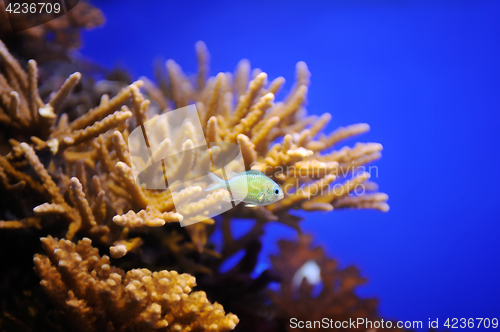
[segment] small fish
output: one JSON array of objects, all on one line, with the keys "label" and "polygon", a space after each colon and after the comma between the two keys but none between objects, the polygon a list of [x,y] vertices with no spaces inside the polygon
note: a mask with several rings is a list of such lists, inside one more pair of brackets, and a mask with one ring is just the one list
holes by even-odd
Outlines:
[{"label": "small fish", "polygon": [[209,191],[222,188],[223,189],[229,189],[234,201],[242,201],[246,203],[245,206],[249,207],[269,205],[280,200],[285,196],[280,186],[260,171],[254,170],[250,170],[245,172],[235,174],[231,179],[227,180],[220,179],[219,177],[214,174],[209,172],[208,174],[213,183],[213,184],[204,191]]}]

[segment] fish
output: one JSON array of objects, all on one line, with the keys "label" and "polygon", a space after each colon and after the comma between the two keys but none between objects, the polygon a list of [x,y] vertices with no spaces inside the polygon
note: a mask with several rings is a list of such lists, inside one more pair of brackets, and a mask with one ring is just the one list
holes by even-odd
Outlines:
[{"label": "fish", "polygon": [[282,188],[275,182],[260,171],[256,170],[250,170],[248,171],[234,174],[229,180],[223,180],[216,175],[210,172],[208,172],[209,179],[213,182],[205,191],[210,191],[218,189],[225,189],[230,191],[233,201],[244,202],[246,207],[263,206],[271,204],[281,200],[284,196]]}]

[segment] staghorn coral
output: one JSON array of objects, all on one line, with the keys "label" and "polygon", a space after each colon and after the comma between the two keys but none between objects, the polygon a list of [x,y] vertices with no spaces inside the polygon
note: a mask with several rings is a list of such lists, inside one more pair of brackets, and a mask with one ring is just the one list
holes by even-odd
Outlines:
[{"label": "staghorn coral", "polygon": [[[228,257],[241,250],[246,250],[249,261],[259,252],[255,244],[266,223],[276,221],[299,230],[300,219],[289,212],[296,209],[329,211],[339,208],[372,208],[387,212],[387,195],[379,193],[353,194],[360,185],[368,191],[377,191],[367,172],[359,172],[357,168],[380,157],[381,144],[363,143],[333,151],[332,147],[343,140],[367,131],[368,125],[360,124],[340,129],[328,135],[321,134],[331,115],[307,116],[305,107],[310,75],[304,63],[298,62],[296,83],[283,101],[275,102],[275,95],[285,82],[281,76],[268,83],[267,75],[257,69],[251,72],[248,60],[240,62],[234,74],[224,73],[208,78],[208,54],[203,42],[196,45],[199,68],[196,78],[187,77],[173,60],[166,62],[167,74],[158,76],[158,85],[145,78],[103,95],[96,105],[67,101],[74,98],[82,76],[77,71],[63,83],[46,85],[60,88],[52,93],[40,93],[36,61],[29,61],[27,73],[0,42],[0,184],[1,196],[0,229],[38,229],[70,240],[84,236],[91,238],[96,246],[106,249],[124,267],[145,266],[157,269],[167,268],[198,275],[202,287],[220,289],[221,281],[231,277],[218,274],[218,267]],[[149,190],[139,185],[134,179],[132,160],[126,143],[131,130],[171,110],[195,103],[207,142],[226,142],[239,144],[246,168],[260,169],[284,187],[286,196],[282,201],[267,207],[246,208],[240,205],[218,217],[224,238],[220,250],[215,250],[209,239],[216,226],[213,218],[180,229],[179,221],[188,224],[211,207],[221,205],[222,195],[216,192],[198,203],[187,204],[185,209],[176,211],[174,201],[195,197],[202,192],[202,187],[196,184],[177,193],[173,187],[166,190]],[[210,154],[196,155],[185,153],[168,165],[167,178],[189,179],[196,175],[195,164],[210,163]],[[68,314],[80,317],[82,326],[94,326],[94,303],[90,302],[85,314],[82,299],[74,291],[64,295],[64,300],[54,301]],[[151,154],[157,156],[169,149],[189,149],[194,146],[193,124],[187,121],[182,129],[189,138],[184,141],[160,140]],[[249,276],[251,269],[247,267],[237,273],[251,289],[263,290],[274,277],[263,274],[255,282]],[[239,218],[256,219],[255,225],[237,241],[232,235],[231,226]],[[60,253],[72,253],[70,242],[63,242]],[[41,277],[57,283],[57,276],[44,277],[41,267],[36,269]],[[211,147],[211,153],[225,153],[224,148]],[[48,296],[54,296],[55,288],[47,288]],[[92,97],[100,90],[88,87]],[[148,315],[157,310],[152,301]],[[219,292],[215,291],[210,294],[211,299],[219,297]],[[114,298],[114,306],[124,299]],[[139,91],[143,86],[148,99]],[[203,274],[212,274],[205,281]],[[240,287],[238,281],[230,287]]]},{"label": "staghorn coral", "polygon": [[[273,93],[281,80],[265,88],[267,74],[260,73],[248,83],[248,89],[242,93],[235,105],[227,102],[236,90],[248,62],[241,63],[235,75],[234,87],[230,86],[231,75],[221,73],[208,81],[203,90],[196,90],[174,62],[169,60],[166,67],[170,69],[167,96],[163,100],[175,107],[185,106],[186,102],[196,102],[205,127],[207,139],[211,142],[234,142],[241,146],[246,167],[261,170],[283,185],[287,194],[285,199],[268,207],[247,211],[240,207],[227,213],[232,217],[244,216],[265,217],[261,223],[275,219],[298,228],[288,216],[289,209],[321,210],[330,211],[335,207],[361,207],[388,210],[384,195],[347,196],[370,177],[368,173],[359,173],[339,186],[330,186],[334,181],[345,176],[349,170],[380,157],[381,145],[372,143],[358,144],[353,148],[346,148],[326,154],[319,153],[342,139],[367,130],[368,126],[363,124],[340,129],[330,135],[314,138],[327,123],[329,116],[322,116],[312,127],[305,129],[299,124],[315,122],[314,116],[298,121],[292,120],[303,107],[307,86],[309,74],[304,63],[299,63],[296,86],[284,102],[273,104]],[[181,221],[185,216],[173,213],[174,206],[170,192],[158,193],[140,188],[134,181],[125,140],[129,133],[126,121],[133,116],[136,124],[141,124],[150,116],[149,103],[138,90],[143,81],[138,81],[126,87],[111,99],[104,97],[99,105],[69,124],[63,113],[57,120],[56,112],[63,100],[80,79],[80,73],[72,74],[58,92],[45,104],[37,94],[36,63],[31,61],[27,76],[3,48],[5,62],[16,74],[14,82],[23,88],[19,93],[6,82],[4,89],[9,109],[18,106],[14,111],[5,112],[5,123],[17,126],[37,135],[31,138],[37,150],[50,149],[53,154],[62,156],[66,164],[66,170],[73,168],[82,159],[80,175],[85,178],[89,167],[93,172],[93,182],[96,198],[102,188],[109,201],[114,202],[115,220],[122,226],[132,226],[128,223],[139,219],[126,214],[135,207],[149,209],[148,216],[168,214],[164,222]],[[75,185],[71,186],[78,214],[69,213],[70,207],[55,188],[55,184],[28,144],[15,142],[12,157],[25,155],[28,162],[36,171],[50,197],[50,201],[35,208],[35,215],[57,214],[67,218],[71,226],[67,236],[71,239],[79,229],[90,230],[100,224],[100,232],[107,233],[107,221],[96,222],[85,194],[92,190],[88,187],[76,192]],[[175,177],[187,176],[193,167],[195,158],[185,155],[173,169]],[[44,191],[38,183],[31,178],[15,173],[15,167],[4,158],[2,164],[18,181],[26,181],[40,193]],[[213,196],[210,201],[188,206],[187,214],[195,215],[207,209],[208,204],[217,205],[217,198]],[[198,44],[200,66],[206,67],[204,48]],[[40,121],[50,128],[41,133],[37,125]],[[174,143],[166,141],[157,146],[172,148]],[[155,91],[152,82],[147,82],[145,91]],[[178,142],[185,150],[191,142]],[[198,241],[195,248],[202,250],[204,243]],[[146,222],[147,225],[162,225],[156,221]],[[91,182],[77,177],[71,181]],[[269,148],[281,136],[284,140]],[[237,252],[236,248],[226,252]],[[129,101],[132,111],[126,105]],[[240,249],[246,244],[241,242]]]},{"label": "staghorn coral", "polygon": [[[146,93],[158,108],[166,111],[195,103],[204,128],[207,142],[226,142],[237,143],[241,148],[246,168],[261,170],[285,188],[285,199],[267,207],[250,209],[239,206],[225,213],[223,217],[225,241],[222,253],[224,258],[242,249],[263,230],[265,223],[276,220],[297,229],[299,218],[290,215],[289,211],[296,209],[330,211],[336,208],[367,208],[388,211],[387,195],[373,192],[377,190],[376,184],[368,181],[370,174],[364,171],[363,166],[380,158],[382,145],[375,143],[358,143],[353,147],[346,147],[332,151],[332,147],[344,140],[363,133],[369,130],[368,124],[358,124],[339,129],[328,135],[321,133],[332,117],[328,113],[318,116],[308,116],[305,107],[310,80],[310,74],[305,63],[301,62],[297,64],[296,82],[283,101],[275,102],[275,95],[284,84],[284,79],[280,76],[269,83],[267,74],[256,68],[252,73],[247,59],[239,63],[234,74],[220,73],[206,80],[209,57],[205,45],[200,41],[196,46],[199,68],[196,78],[189,78],[173,60],[167,60],[165,72],[158,68],[158,85],[144,78]],[[257,219],[255,226],[239,242],[232,239],[229,230],[229,220],[240,217]],[[357,188],[363,188],[361,196],[354,194]]]},{"label": "staghorn coral", "polygon": [[233,314],[225,315],[222,306],[216,303],[211,305],[204,292],[191,292],[192,288],[196,285],[195,278],[186,274],[179,274],[175,271],[166,271],[152,272],[146,269],[134,269],[127,272],[111,266],[109,257],[99,255],[97,250],[91,246],[91,239],[85,238],[76,244],[66,240],[57,240],[49,236],[40,240],[48,256],[36,254],[34,259],[35,269],[42,279],[41,284],[52,300],[64,309],[69,319],[74,322],[77,330],[84,331],[145,331],[155,329],[166,331],[228,331],[234,329],[239,319]]},{"label": "staghorn coral", "polygon": [[[115,94],[131,81],[127,74],[120,70],[109,71],[80,57],[75,51],[82,45],[81,31],[92,29],[103,24],[104,18],[100,10],[85,1],[79,1],[65,0],[66,8],[73,7],[66,14],[40,25],[36,25],[48,19],[50,15],[33,15],[29,13],[19,13],[11,17],[14,26],[22,31],[13,33],[4,7],[4,3],[0,3],[0,39],[9,49],[14,56],[23,63],[31,58],[37,61],[40,86],[39,93],[43,100],[48,100],[52,92],[59,90],[69,75],[77,71],[83,71],[87,74],[82,77],[73,89],[71,95],[60,99],[59,114],[67,113],[71,120],[79,116],[96,105],[103,94]],[[40,2],[27,0],[28,4],[34,3],[40,6]]]}]

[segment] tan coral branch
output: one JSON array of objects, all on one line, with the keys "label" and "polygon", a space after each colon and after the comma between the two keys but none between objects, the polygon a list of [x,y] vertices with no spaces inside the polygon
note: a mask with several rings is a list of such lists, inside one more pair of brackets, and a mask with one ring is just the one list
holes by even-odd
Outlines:
[{"label": "tan coral branch", "polygon": [[51,198],[54,203],[61,204],[65,204],[65,200],[61,195],[58,188],[37,156],[31,146],[26,143],[21,143],[20,147],[25,154],[26,158],[40,178],[44,186]]},{"label": "tan coral branch", "polygon": [[[106,117],[120,108],[126,102],[131,99],[131,90],[130,86],[123,89],[113,98],[107,102],[91,110],[84,115],[78,118],[70,124],[71,130],[80,130],[85,128]],[[143,81],[137,81],[131,84],[139,88],[143,85]]]},{"label": "tan coral branch", "polygon": [[97,225],[89,203],[85,196],[82,185],[77,177],[72,177],[71,180],[71,186],[73,193],[73,197],[75,201],[77,208],[82,220],[82,227],[85,229],[89,229]]},{"label": "tan coral branch", "polygon": [[144,209],[148,207],[148,201],[141,188],[138,186],[133,177],[131,168],[126,165],[124,162],[119,162],[116,164],[116,168],[120,177],[134,202],[140,207]]},{"label": "tan coral branch", "polygon": [[73,89],[79,82],[81,78],[81,74],[79,72],[75,72],[69,76],[58,91],[51,98],[48,104],[41,108],[40,108],[39,112],[42,117],[51,118],[56,118],[56,113],[61,106],[64,100],[68,97],[70,93]]},{"label": "tan coral branch", "polygon": [[123,111],[116,112],[113,114],[109,115],[101,121],[95,123],[91,126],[84,129],[75,131],[71,133],[60,141],[60,148],[64,148],[80,144],[86,141],[96,137],[105,132],[115,127],[120,123],[125,121],[133,115],[130,111],[125,110]]}]

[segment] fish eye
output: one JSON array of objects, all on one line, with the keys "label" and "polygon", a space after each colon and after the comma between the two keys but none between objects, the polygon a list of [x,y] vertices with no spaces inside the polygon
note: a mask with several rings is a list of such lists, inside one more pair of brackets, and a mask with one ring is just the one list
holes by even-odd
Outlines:
[{"label": "fish eye", "polygon": [[275,194],[279,194],[279,190],[277,188],[275,191]]}]

